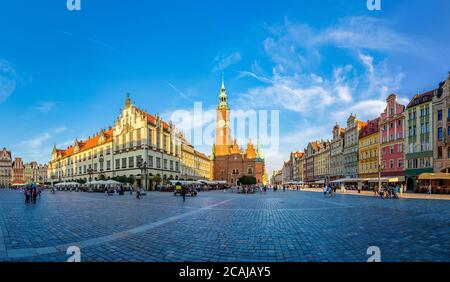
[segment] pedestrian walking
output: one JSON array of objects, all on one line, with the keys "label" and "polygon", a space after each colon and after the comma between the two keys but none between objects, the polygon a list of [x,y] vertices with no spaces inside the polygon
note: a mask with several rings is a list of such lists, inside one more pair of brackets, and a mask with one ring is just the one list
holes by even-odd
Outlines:
[{"label": "pedestrian walking", "polygon": [[186,186],[183,186],[181,190],[181,194],[183,199],[183,203],[185,202],[187,190]]},{"label": "pedestrian walking", "polygon": [[32,203],[35,204],[36,202],[37,194],[37,190],[35,185],[32,185],[31,196]]},{"label": "pedestrian walking", "polygon": [[25,199],[25,203],[28,204],[30,201],[31,192],[29,188],[30,187],[26,187],[24,190]]},{"label": "pedestrian walking", "polygon": [[139,199],[141,198],[141,194],[140,189],[139,187],[136,192],[136,198]]}]

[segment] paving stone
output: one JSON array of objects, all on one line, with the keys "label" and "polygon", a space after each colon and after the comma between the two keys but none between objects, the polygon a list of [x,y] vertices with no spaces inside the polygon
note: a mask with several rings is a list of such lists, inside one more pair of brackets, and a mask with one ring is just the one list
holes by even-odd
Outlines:
[{"label": "paving stone", "polygon": [[198,197],[189,197],[185,203],[170,193],[149,193],[139,201],[130,195],[106,197],[102,194],[67,192],[52,194],[44,193],[36,204],[24,205],[21,192],[0,189],[0,261],[65,261],[70,257],[66,253],[67,248],[72,245],[81,247],[81,261],[286,261],[349,261],[362,262],[368,259],[367,250],[371,245],[381,248],[381,261],[450,261],[450,201],[410,199],[390,200],[341,194],[332,199],[323,197],[320,193],[292,191],[262,194],[246,195],[218,192],[201,192]]}]

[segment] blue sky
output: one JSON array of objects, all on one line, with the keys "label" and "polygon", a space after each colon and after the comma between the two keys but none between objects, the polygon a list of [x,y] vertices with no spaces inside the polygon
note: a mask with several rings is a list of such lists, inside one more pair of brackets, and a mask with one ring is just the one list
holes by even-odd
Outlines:
[{"label": "blue sky", "polygon": [[[126,93],[130,92],[136,104],[151,113],[159,113],[167,117],[177,109],[193,109],[192,101],[201,101],[205,110],[216,106],[222,71],[225,76],[230,102],[234,109],[280,110],[280,151],[266,158],[269,171],[280,167],[291,150],[303,149],[310,139],[329,138],[335,121],[343,124],[351,111],[363,120],[376,117],[383,107],[383,99],[395,91],[405,103],[416,93],[436,87],[438,82],[445,79],[450,68],[450,39],[448,35],[450,2],[445,0],[382,0],[382,11],[368,11],[365,0],[283,1],[254,0],[206,1],[115,1],[81,0],[82,11],[67,11],[66,0],[12,1],[0,0],[0,108],[2,127],[0,146],[10,148],[15,156],[21,156],[26,160],[49,161],[52,145],[67,146],[76,138],[82,138],[112,124],[117,117]],[[200,150],[209,153],[210,149],[204,145]]]}]

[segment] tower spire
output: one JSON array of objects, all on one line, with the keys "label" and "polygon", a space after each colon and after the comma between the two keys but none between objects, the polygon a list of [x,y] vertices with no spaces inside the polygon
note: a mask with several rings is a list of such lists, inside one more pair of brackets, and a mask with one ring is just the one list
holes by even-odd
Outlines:
[{"label": "tower spire", "polygon": [[222,73],[222,83],[219,96],[219,108],[222,109],[229,109],[228,103],[228,99],[224,82],[224,78]]},{"label": "tower spire", "polygon": [[131,100],[129,92],[127,92],[126,95],[125,104],[125,108],[129,108],[131,104]]},{"label": "tower spire", "polygon": [[222,82],[221,89],[225,89],[224,80],[224,75],[222,71]]}]

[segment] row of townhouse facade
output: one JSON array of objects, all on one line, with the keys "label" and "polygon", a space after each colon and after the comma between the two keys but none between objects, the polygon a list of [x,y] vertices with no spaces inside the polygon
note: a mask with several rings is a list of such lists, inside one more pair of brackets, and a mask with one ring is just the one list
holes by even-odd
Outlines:
[{"label": "row of townhouse facade", "polygon": [[136,107],[128,96],[125,101],[125,106],[112,128],[104,129],[83,141],[75,140],[74,144],[64,149],[59,149],[54,146],[48,169],[48,175],[52,182],[86,181],[106,179],[113,179],[117,177],[131,177],[135,179],[133,186],[149,190],[154,188],[158,181],[153,179],[157,178],[163,181],[192,178],[199,176],[207,180],[211,179],[209,157],[194,150],[191,152],[194,156],[193,161],[183,160],[183,154],[188,159],[191,155],[190,146],[173,124],[163,121],[159,115],[154,116]]},{"label": "row of townhouse facade", "polygon": [[22,185],[34,183],[37,184],[43,184],[48,182],[47,173],[47,164],[40,164],[34,161],[27,163],[23,162],[22,158],[18,157],[12,158],[12,153],[5,148],[0,151],[0,187],[8,187],[16,185]]},{"label": "row of townhouse facade", "polygon": [[347,120],[346,128],[341,128],[338,123],[332,128],[332,140],[311,141],[302,152],[298,151],[290,154],[290,166],[292,178],[282,180],[286,183],[292,181],[316,182],[321,180],[330,181],[342,178],[354,178],[367,179],[380,177],[406,184],[407,190],[415,190],[418,184],[418,176],[423,173],[450,173],[450,72],[448,79],[440,83],[436,89],[415,95],[407,105],[399,104],[397,94],[390,94],[386,100],[386,106],[380,116],[366,122],[358,120],[352,113]]}]

